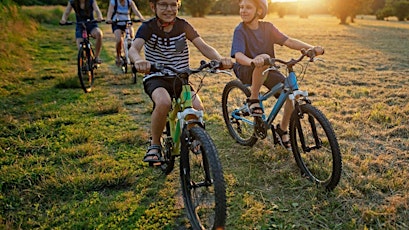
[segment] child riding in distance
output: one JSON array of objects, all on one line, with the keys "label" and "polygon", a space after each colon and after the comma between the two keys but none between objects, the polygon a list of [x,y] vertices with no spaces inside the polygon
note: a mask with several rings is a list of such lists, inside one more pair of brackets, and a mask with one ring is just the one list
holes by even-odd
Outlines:
[{"label": "child riding in distance", "polygon": [[[110,0],[110,2],[107,14],[107,23],[112,25],[112,31],[115,35],[116,47],[116,65],[118,66],[122,65],[121,54],[121,50],[123,46],[123,35],[127,26],[125,22],[112,23],[113,21],[120,20],[122,21],[127,20],[131,20],[130,15],[130,8],[132,11],[139,19],[143,21],[145,19],[139,11],[133,0]],[[132,38],[134,34],[133,29],[131,25],[130,30],[130,34]]]},{"label": "child riding in distance", "polygon": [[[155,17],[143,23],[139,28],[133,43],[129,51],[130,58],[138,72],[149,74],[151,67],[151,63],[159,63],[171,66],[177,69],[184,69],[189,67],[189,52],[187,40],[190,40],[199,50],[204,56],[212,60],[217,60],[221,61],[224,68],[231,68],[232,64],[231,58],[227,57],[222,57],[214,48],[210,46],[202,39],[194,28],[185,20],[178,17],[177,16],[181,4],[181,0],[149,0],[151,10],[155,13]],[[155,78],[143,79],[144,89],[154,103],[154,109],[151,116],[151,143],[143,160],[151,165],[156,165],[160,164],[161,152],[161,147],[160,138],[166,124],[167,114],[171,107],[171,95],[180,95],[181,89],[181,82],[173,79],[163,78]],[[193,107],[198,110],[203,110],[203,105],[199,96],[192,90],[193,99]],[[145,58],[140,55],[142,48],[144,48]]]},{"label": "child riding in distance", "polygon": [[[261,73],[269,67],[264,64],[265,59],[275,57],[274,50],[274,44],[283,45],[289,48],[297,50],[308,49],[313,48],[316,55],[320,55],[324,54],[324,49],[319,46],[313,46],[296,39],[289,37],[277,29],[272,23],[260,20],[266,16],[268,8],[268,4],[267,0],[240,0],[239,3],[240,14],[242,21],[235,29],[232,44],[231,57],[235,58],[236,62],[233,69],[237,77],[245,84],[251,84],[251,95],[247,102],[250,113],[256,119],[262,116],[264,112],[260,106],[258,97],[261,86],[264,85],[270,89],[275,85],[284,81],[285,77],[278,71],[269,71],[267,78]],[[282,146],[291,151],[291,146],[289,140],[288,129],[290,117],[293,110],[293,105],[291,100],[287,99],[284,108],[284,113],[281,121],[276,128],[279,137],[278,138]]]},{"label": "child riding in distance", "polygon": [[[69,0],[68,4],[64,13],[60,21],[60,24],[65,24],[70,13],[73,8],[76,15],[76,21],[79,22],[90,20],[90,21],[94,20],[94,11],[97,17],[96,21],[102,21],[103,19],[102,14],[97,4],[96,0]],[[102,46],[102,42],[103,34],[101,30],[96,23],[90,23],[86,25],[87,27],[87,33],[92,35],[91,36],[96,39],[95,50],[95,62],[101,65],[102,61],[99,57]],[[80,47],[80,43],[83,41],[82,34],[83,27],[77,24],[76,27],[76,34],[75,32],[77,47]]]}]

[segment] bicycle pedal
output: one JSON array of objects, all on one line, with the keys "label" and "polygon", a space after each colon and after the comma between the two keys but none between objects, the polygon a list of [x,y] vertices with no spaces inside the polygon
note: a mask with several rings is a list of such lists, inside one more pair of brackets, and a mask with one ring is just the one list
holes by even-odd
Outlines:
[{"label": "bicycle pedal", "polygon": [[267,136],[267,127],[265,123],[262,119],[261,117],[254,117],[254,121],[255,125],[254,127],[254,131],[257,137],[262,138],[260,139],[265,139]]}]

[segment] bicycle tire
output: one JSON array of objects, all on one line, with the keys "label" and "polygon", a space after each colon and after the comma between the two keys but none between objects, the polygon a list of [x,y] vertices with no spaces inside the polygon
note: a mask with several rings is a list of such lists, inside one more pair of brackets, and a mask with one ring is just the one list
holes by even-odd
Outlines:
[{"label": "bicycle tire", "polygon": [[133,63],[131,64],[131,68],[132,74],[131,72],[132,76],[132,83],[135,84],[137,83],[137,71]]},{"label": "bicycle tire", "polygon": [[[296,108],[292,114],[290,122],[290,137],[292,149],[296,162],[301,171],[301,174],[307,178],[318,186],[322,186],[328,190],[333,190],[337,185],[339,183],[342,171],[342,159],[337,138],[329,121],[322,112],[310,104],[303,104]],[[301,147],[304,141],[306,148]]]},{"label": "bicycle tire", "polygon": [[81,46],[79,49],[77,61],[78,72],[78,76],[80,81],[81,86],[85,93],[87,93],[91,91],[93,85],[94,79],[93,58],[90,50]]},{"label": "bicycle tire", "polygon": [[167,175],[171,172],[173,171],[175,162],[175,157],[172,153],[173,149],[173,140],[170,134],[170,129],[169,122],[167,122],[166,125],[164,132],[162,134],[161,139],[163,154],[164,161],[162,162],[161,163],[161,168],[163,172]]},{"label": "bicycle tire", "polygon": [[222,96],[222,105],[223,117],[226,125],[228,129],[230,135],[240,144],[246,146],[252,146],[256,143],[258,139],[254,133],[254,129],[253,120],[251,123],[240,120],[242,119],[237,119],[232,116],[233,111],[237,110],[236,115],[244,119],[248,120],[252,119],[245,105],[247,98],[250,97],[250,90],[246,86],[242,84],[240,80],[234,80],[229,82],[228,82],[224,88]]},{"label": "bicycle tire", "polygon": [[193,229],[224,229],[226,218],[226,191],[223,173],[217,150],[212,140],[206,131],[198,125],[191,128],[182,135],[180,165],[180,175],[183,195],[187,214]]}]

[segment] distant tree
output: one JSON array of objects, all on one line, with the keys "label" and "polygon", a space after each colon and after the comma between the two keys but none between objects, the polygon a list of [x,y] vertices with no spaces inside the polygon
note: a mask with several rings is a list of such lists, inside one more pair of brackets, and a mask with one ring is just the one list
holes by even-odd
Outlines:
[{"label": "distant tree", "polygon": [[392,2],[392,7],[394,10],[394,16],[396,16],[400,22],[405,20],[405,18],[409,17],[409,1],[407,0],[398,0]]},{"label": "distant tree", "polygon": [[209,13],[212,14],[232,15],[238,15],[239,13],[239,9],[238,0],[217,0]]},{"label": "distant tree", "polygon": [[182,5],[184,5],[184,8],[194,17],[203,17],[210,12],[214,3],[217,1],[215,0],[185,0],[187,1],[182,1]]},{"label": "distant tree", "polygon": [[372,12],[370,13],[375,13],[384,8],[386,3],[386,0],[374,0],[371,7]]},{"label": "distant tree", "polygon": [[347,18],[350,17],[353,19],[357,14],[362,13],[368,12],[369,8],[370,7],[373,0],[330,0],[330,11],[340,19],[340,24],[347,24]]}]

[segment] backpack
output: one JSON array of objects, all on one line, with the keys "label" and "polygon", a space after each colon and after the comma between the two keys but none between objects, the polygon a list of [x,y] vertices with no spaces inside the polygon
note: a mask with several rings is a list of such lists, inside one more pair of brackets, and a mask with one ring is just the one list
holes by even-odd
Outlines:
[{"label": "backpack", "polygon": [[[113,13],[111,18],[112,20],[115,15],[116,15],[119,2],[117,1],[119,0],[115,0],[115,4]],[[130,16],[132,12],[130,5],[130,0],[125,1],[127,2],[129,13]]]}]

